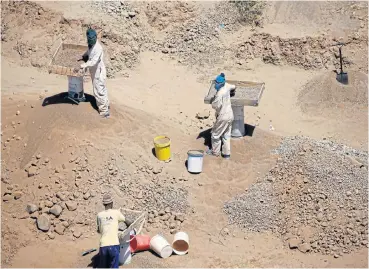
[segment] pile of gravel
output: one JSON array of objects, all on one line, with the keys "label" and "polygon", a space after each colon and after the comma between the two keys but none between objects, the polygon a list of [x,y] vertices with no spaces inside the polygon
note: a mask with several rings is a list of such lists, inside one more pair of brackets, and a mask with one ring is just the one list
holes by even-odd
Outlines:
[{"label": "pile of gravel", "polygon": [[229,217],[229,222],[245,229],[258,232],[268,230],[273,228],[274,222],[278,215],[278,208],[277,210],[278,203],[273,196],[273,186],[268,182],[261,182],[251,186],[246,193],[240,195],[225,203],[224,210]]},{"label": "pile of gravel", "polygon": [[[368,199],[367,195],[368,185],[367,176],[368,172],[367,165],[368,153],[326,140],[317,141],[304,137],[289,137],[284,139],[281,145],[273,152],[280,155],[276,165],[265,177],[255,184],[244,194],[231,200],[224,205],[224,210],[228,214],[230,223],[234,223],[243,228],[254,231],[272,230],[283,236],[288,241],[291,248],[298,248],[304,253],[309,251],[338,256],[364,246],[368,246],[367,236],[368,232]],[[260,199],[267,201],[268,205],[260,205]]]},{"label": "pile of gravel", "polygon": [[188,65],[200,67],[206,66],[211,67],[217,64],[224,64],[227,57],[226,52],[226,48],[230,45],[223,42],[220,37],[234,31],[237,27],[238,23],[238,10],[234,4],[226,2],[222,3],[213,3],[211,7],[207,6],[201,9],[196,16],[173,28],[168,32],[163,42],[159,41],[152,45],[151,49],[155,51],[160,50],[162,53],[175,55],[181,63]]},{"label": "pile of gravel", "polygon": [[103,12],[115,17],[120,16],[127,17],[134,17],[136,14],[130,4],[126,1],[94,1],[90,3],[91,7],[97,10],[103,11]]},{"label": "pile of gravel", "polygon": [[108,161],[100,167],[95,167],[94,171],[90,171],[91,180],[97,182],[102,185],[115,185],[119,190],[126,201],[131,201],[126,206],[135,210],[149,212],[146,228],[148,229],[151,227],[164,229],[174,233],[180,229],[185,217],[189,210],[188,193],[187,189],[182,186],[183,178],[178,178],[164,174],[161,166],[155,167],[142,161],[131,161],[136,168],[134,172],[129,172],[124,168],[123,161],[118,158],[117,159]]}]

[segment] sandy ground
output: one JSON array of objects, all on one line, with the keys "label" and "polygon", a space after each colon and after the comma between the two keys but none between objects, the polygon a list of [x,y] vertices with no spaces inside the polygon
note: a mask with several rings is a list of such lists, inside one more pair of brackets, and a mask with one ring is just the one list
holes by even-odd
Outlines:
[{"label": "sandy ground", "polygon": [[[335,133],[335,124],[328,119],[319,120],[303,116],[293,103],[299,86],[315,74],[287,68],[284,72],[266,77],[266,89],[259,108],[248,108],[245,113],[246,123],[251,123],[260,115],[260,125],[256,127],[252,135],[232,142],[233,156],[232,162],[206,158],[203,173],[191,181],[191,204],[196,210],[196,214],[186,228],[191,235],[191,255],[184,257],[174,257],[165,261],[153,257],[148,253],[139,254],[134,258],[132,266],[166,266],[201,267],[238,266],[249,267],[277,267],[281,266],[304,267],[334,267],[338,266],[361,267],[367,265],[366,250],[336,259],[320,255],[308,255],[288,250],[280,239],[271,234],[252,234],[234,230],[230,238],[219,237],[220,230],[226,226],[227,220],[221,209],[224,201],[241,192],[254,181],[257,175],[265,173],[273,164],[274,160],[269,151],[276,147],[281,136],[304,133],[314,137],[320,137],[334,134],[339,137],[339,133]],[[58,104],[41,107],[40,94],[46,97],[65,91],[67,80],[63,77],[44,74],[29,68],[23,68],[7,65],[3,68],[2,125],[11,124],[17,109],[21,110],[22,122],[30,122],[29,118],[40,117],[42,128],[47,127],[52,141],[59,139],[70,141],[71,131],[78,137],[77,141],[84,139],[111,145],[131,136],[135,128],[141,128],[153,118],[156,122],[155,126],[150,126],[150,131],[140,133],[141,146],[148,152],[152,151],[151,139],[167,126],[174,130],[165,133],[174,139],[172,149],[179,159],[167,165],[172,169],[177,169],[185,173],[184,163],[187,150],[191,148],[204,148],[203,139],[195,140],[199,131],[187,131],[186,127],[178,121],[177,117],[181,112],[191,118],[195,117],[196,112],[206,108],[202,100],[207,90],[207,83],[196,82],[196,75],[155,55],[147,53],[140,68],[133,71],[129,78],[114,79],[108,82],[109,91],[113,109],[113,117],[103,123],[88,102],[76,107],[69,104]],[[12,263],[12,267],[37,266],[87,266],[92,255],[80,259],[79,253],[88,248],[97,246],[98,235],[80,241],[76,244],[60,239],[52,241],[34,242],[19,250]],[[273,74],[274,68],[269,66],[259,70],[240,74],[229,72],[229,77],[260,81],[263,73]],[[40,151],[44,154],[51,154],[53,150],[36,140],[37,147],[25,156],[31,156],[33,152]],[[362,125],[362,132],[358,132],[356,139],[344,136],[353,146],[358,140],[365,144],[365,127]],[[51,249],[60,255],[49,256],[44,260],[41,249]],[[160,78],[151,71],[153,66],[165,74],[165,78]],[[9,80],[10,74],[19,73],[17,81]],[[91,92],[90,82],[85,82],[86,94]],[[188,78],[195,78],[184,83],[179,73]],[[65,118],[56,125],[51,124],[58,117]],[[270,120],[275,128],[273,132],[268,131]],[[26,126],[26,132],[33,131],[37,134],[37,127],[33,130]],[[17,108],[17,104],[23,104],[27,101],[26,107]],[[4,131],[4,137],[9,137],[8,132]],[[29,108],[29,104],[35,104],[33,109]],[[3,159],[9,156],[3,153]],[[278,110],[278,115],[271,112]],[[41,112],[47,108],[48,113]],[[240,254],[239,248],[245,250]]]},{"label": "sandy ground", "polygon": [[[7,230],[2,235],[6,251],[13,254],[10,260],[2,254],[3,266],[16,267],[89,267],[94,253],[81,258],[81,251],[98,246],[99,238],[93,231],[94,225],[85,228],[86,236],[77,240],[70,236],[58,236],[53,240],[49,240],[46,235],[35,228],[34,220],[19,218],[28,202],[34,202],[36,197],[46,191],[38,189],[39,183],[48,184],[49,180],[47,172],[35,181],[25,176],[24,167],[38,152],[51,159],[53,167],[68,163],[69,156],[90,153],[89,160],[98,166],[101,157],[113,153],[125,155],[127,163],[141,157],[154,164],[158,163],[152,153],[152,140],[156,135],[167,134],[172,140],[173,161],[164,165],[166,171],[174,176],[186,175],[190,180],[186,183],[190,193],[189,200],[193,212],[183,228],[191,237],[191,249],[187,256],[173,256],[165,261],[148,252],[137,254],[128,267],[334,267],[368,267],[367,248],[337,258],[316,254],[307,254],[290,250],[282,239],[271,233],[247,233],[233,227],[229,236],[219,235],[223,228],[227,226],[227,218],[222,210],[224,202],[244,191],[275,164],[275,157],[269,152],[277,147],[282,137],[301,134],[315,138],[326,138],[358,148],[367,150],[367,107],[363,107],[354,118],[342,117],[339,111],[331,111],[329,117],[322,112],[318,117],[303,113],[297,103],[298,95],[303,85],[318,75],[320,71],[308,71],[292,67],[267,65],[257,60],[249,64],[247,70],[236,69],[218,69],[224,71],[229,79],[265,82],[265,89],[259,107],[245,107],[245,121],[248,133],[244,138],[232,140],[232,161],[205,157],[203,173],[195,176],[187,173],[185,165],[187,151],[191,149],[205,149],[204,138],[198,138],[199,134],[209,128],[199,129],[196,113],[212,108],[202,102],[208,90],[210,77],[205,79],[189,67],[184,67],[159,53],[143,52],[141,56],[141,64],[128,72],[129,76],[109,79],[107,83],[112,109],[112,118],[102,120],[89,102],[77,106],[66,103],[59,103],[42,106],[43,99],[67,91],[67,78],[39,71],[35,68],[19,66],[2,58],[1,85],[2,89],[1,108],[2,142],[9,138],[10,146],[2,150],[2,174],[11,175],[12,183],[22,187],[24,194],[22,199],[2,204],[2,228]],[[282,26],[290,23],[279,18],[287,18],[276,12],[273,23],[265,25],[265,32],[277,32],[282,36],[299,36],[299,32]],[[70,17],[86,14],[73,8],[66,2],[53,3],[48,1],[43,4],[63,11]],[[87,208],[97,213],[101,208],[98,196]],[[91,81],[86,81],[84,85],[86,94],[92,94]],[[305,27],[306,34],[314,34],[314,28]],[[172,240],[173,236],[166,232],[167,239]],[[4,191],[7,185],[2,181],[1,187]]]}]

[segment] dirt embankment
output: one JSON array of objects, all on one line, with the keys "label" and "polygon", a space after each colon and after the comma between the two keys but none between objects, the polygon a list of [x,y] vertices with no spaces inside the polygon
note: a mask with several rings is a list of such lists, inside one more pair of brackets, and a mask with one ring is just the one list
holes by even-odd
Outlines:
[{"label": "dirt embankment", "polygon": [[[285,64],[300,67],[308,70],[315,69],[327,69],[338,68],[339,64],[339,60],[338,47],[333,45],[338,43],[336,38],[335,38],[325,36],[300,38],[282,38],[278,36],[273,36],[269,34],[260,33],[258,34],[253,34],[247,41],[240,44],[238,46],[235,53],[235,57],[247,60],[252,60],[255,58],[262,58],[265,63],[269,63],[277,65],[281,65]],[[350,52],[345,53],[345,56],[354,56],[350,49],[360,46],[363,48],[367,43],[367,39],[361,40],[355,38],[351,38],[346,41],[352,43],[343,49]],[[346,64],[353,64],[357,70],[367,70],[367,61],[354,62],[346,60],[353,57],[346,57],[344,63]]]},{"label": "dirt embankment", "polygon": [[268,33],[263,33],[263,28],[256,28],[258,32],[234,41],[227,36],[236,33],[245,27],[240,22],[241,14],[233,3],[218,3],[210,5],[178,2],[150,3],[145,4],[132,2],[87,3],[86,7],[90,8],[97,15],[95,20],[67,19],[60,14],[33,2],[21,1],[23,2],[2,2],[2,38],[3,56],[26,65],[44,68],[49,62],[52,54],[60,41],[85,44],[85,30],[89,24],[97,29],[101,42],[106,48],[106,61],[109,77],[122,71],[131,69],[139,63],[141,51],[148,50],[160,52],[186,65],[213,69],[215,64],[225,65],[238,63],[247,67],[247,62],[259,57],[266,63],[291,65],[307,69],[330,69],[338,67],[338,49],[332,46],[338,40],[352,43],[344,48],[345,64],[357,70],[367,72],[367,31],[367,18],[362,16],[363,7],[354,5],[345,7],[345,13],[352,12],[352,20],[360,22],[358,27],[355,23],[351,34],[338,37],[334,33],[298,38],[285,38]]},{"label": "dirt embankment", "polygon": [[16,1],[14,2],[2,2],[2,56],[7,58],[9,61],[19,63],[25,66],[31,65],[35,67],[45,69],[49,63],[54,52],[61,42],[77,44],[86,44],[85,31],[90,25],[96,29],[101,42],[106,49],[105,60],[108,70],[108,75],[113,76],[122,70],[135,66],[138,62],[138,55],[141,44],[145,43],[145,33],[136,26],[134,17],[125,18],[124,30],[117,31],[111,28],[109,23],[104,23],[102,20],[96,21],[77,19],[66,19],[62,14],[43,7],[39,3],[24,1]]}]

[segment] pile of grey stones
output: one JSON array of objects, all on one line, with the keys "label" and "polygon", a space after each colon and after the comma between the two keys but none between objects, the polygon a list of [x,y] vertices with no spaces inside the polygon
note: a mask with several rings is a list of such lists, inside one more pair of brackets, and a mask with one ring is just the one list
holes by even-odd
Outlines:
[{"label": "pile of grey stones", "polygon": [[276,164],[265,177],[261,178],[244,193],[232,199],[224,204],[224,210],[229,218],[229,222],[249,231],[272,231],[282,237],[291,249],[298,249],[302,252],[315,252],[338,257],[362,247],[368,247],[368,199],[367,195],[368,185],[367,177],[368,173],[367,161],[369,152],[357,150],[328,140],[317,141],[306,137],[297,136],[285,138],[280,146],[273,153],[280,155]]}]

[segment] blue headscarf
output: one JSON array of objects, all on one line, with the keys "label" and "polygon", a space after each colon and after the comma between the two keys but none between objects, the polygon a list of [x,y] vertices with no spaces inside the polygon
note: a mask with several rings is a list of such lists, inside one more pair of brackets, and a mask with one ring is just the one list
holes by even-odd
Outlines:
[{"label": "blue headscarf", "polygon": [[218,92],[225,84],[225,75],[226,74],[222,73],[216,77],[215,82],[215,88]]},{"label": "blue headscarf", "polygon": [[90,47],[90,48],[96,44],[97,39],[97,35],[96,31],[90,28],[91,29],[88,29],[86,33],[88,46]]}]

